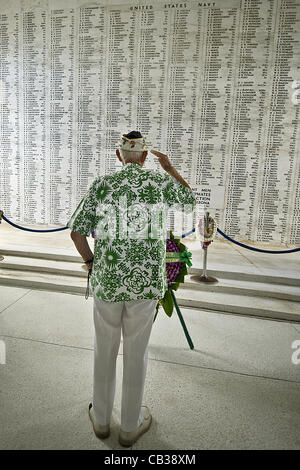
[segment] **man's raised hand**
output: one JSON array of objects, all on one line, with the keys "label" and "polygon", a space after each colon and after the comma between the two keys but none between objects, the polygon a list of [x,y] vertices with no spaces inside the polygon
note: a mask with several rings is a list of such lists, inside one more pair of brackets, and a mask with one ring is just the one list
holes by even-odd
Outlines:
[{"label": "man's raised hand", "polygon": [[169,171],[172,167],[172,165],[167,155],[164,154],[158,151],[151,149],[150,152],[158,158],[160,164],[165,171]]}]

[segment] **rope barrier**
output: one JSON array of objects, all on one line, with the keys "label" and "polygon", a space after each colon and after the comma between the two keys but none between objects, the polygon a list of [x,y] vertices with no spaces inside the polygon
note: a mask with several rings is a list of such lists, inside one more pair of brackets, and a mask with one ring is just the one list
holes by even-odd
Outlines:
[{"label": "rope barrier", "polygon": [[[300,248],[291,249],[287,250],[268,250],[256,248],[242,243],[237,241],[233,239],[218,228],[216,229],[223,237],[232,242],[244,248],[254,251],[266,253],[278,254],[287,253],[291,253],[300,251]],[[46,232],[55,232],[65,230],[70,227],[65,227],[54,229],[43,230],[31,229],[20,226],[15,224],[5,217],[2,211],[0,211],[0,221],[1,218],[11,225],[17,228],[25,231],[41,233]],[[184,238],[196,231],[194,228],[189,231],[181,235],[181,238]]]},{"label": "rope barrier", "polygon": [[3,213],[0,213],[0,221],[2,217],[8,224],[9,224],[21,230],[32,232],[36,232],[40,233],[45,232],[52,232],[61,231],[66,229],[69,227],[65,227],[54,229],[43,230],[31,229],[20,226],[12,222],[8,219],[5,217]]},{"label": "rope barrier", "polygon": [[252,247],[237,241],[236,241],[227,235],[218,228],[217,229],[217,230],[223,237],[236,244],[247,249],[260,252],[276,254],[283,253],[290,253],[300,251],[300,248],[298,248],[287,250],[278,251],[272,250],[266,250]]},{"label": "rope barrier", "polygon": [[[296,252],[300,251],[300,248],[296,248],[294,249],[277,251],[275,250],[266,250],[253,247],[250,246],[237,241],[233,239],[218,228],[217,229],[217,230],[223,237],[236,244],[247,249],[260,252],[276,254],[283,253],[289,253]],[[195,228],[193,228],[193,229],[186,233],[181,235],[181,238],[184,238],[194,232],[195,232]]]},{"label": "rope barrier", "polygon": [[181,235],[181,238],[184,238],[189,235],[193,233],[194,231],[195,233],[195,228],[191,229],[188,233],[187,231],[186,233]]}]

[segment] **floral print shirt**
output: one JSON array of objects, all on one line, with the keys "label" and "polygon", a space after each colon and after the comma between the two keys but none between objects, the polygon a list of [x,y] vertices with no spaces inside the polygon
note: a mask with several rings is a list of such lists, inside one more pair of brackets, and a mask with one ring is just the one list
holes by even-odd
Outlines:
[{"label": "floral print shirt", "polygon": [[168,287],[166,273],[166,245],[167,231],[166,226],[167,212],[162,212],[170,207],[184,209],[193,210],[195,205],[195,197],[193,191],[179,183],[166,173],[141,168],[139,164],[130,162],[126,164],[117,172],[96,178],[66,225],[75,232],[87,236],[94,230],[95,233],[94,259],[91,277],[91,291],[105,301],[115,302],[142,299],[162,299]]}]

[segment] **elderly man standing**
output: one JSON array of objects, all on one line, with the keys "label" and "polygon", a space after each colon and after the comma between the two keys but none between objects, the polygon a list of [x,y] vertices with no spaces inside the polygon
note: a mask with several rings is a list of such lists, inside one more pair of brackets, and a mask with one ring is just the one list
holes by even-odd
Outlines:
[{"label": "elderly man standing", "polygon": [[[148,356],[148,344],[157,303],[164,295],[167,288],[166,268],[165,264],[167,231],[164,229],[153,232],[153,226],[149,224],[149,215],[153,215],[154,209],[162,204],[168,207],[177,204],[195,206],[195,197],[190,187],[173,167],[167,156],[157,151],[150,150],[158,159],[165,172],[143,169],[147,153],[144,137],[138,131],[133,131],[121,137],[120,149],[116,153],[123,166],[121,170],[96,178],[69,221],[67,226],[72,229],[71,237],[77,249],[91,273],[91,286],[93,291],[95,336],[94,349],[94,375],[93,402],[89,404],[89,414],[95,434],[102,439],[110,435],[110,422],[114,401],[116,377],[116,363],[122,330],[123,340],[123,373],[121,415],[120,444],[124,446],[131,446],[150,427],[152,418],[149,409],[142,404]],[[95,230],[95,245],[93,254],[85,238]],[[145,208],[151,209],[147,214]]]}]

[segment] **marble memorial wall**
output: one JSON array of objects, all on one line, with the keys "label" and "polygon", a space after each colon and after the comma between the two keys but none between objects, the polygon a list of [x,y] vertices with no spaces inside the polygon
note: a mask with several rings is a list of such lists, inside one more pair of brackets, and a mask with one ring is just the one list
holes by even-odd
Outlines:
[{"label": "marble memorial wall", "polygon": [[[121,166],[114,153],[121,133],[139,129],[145,135],[149,146],[168,154],[175,166],[196,192],[198,202],[204,204],[215,217],[221,229],[238,240],[281,243],[287,245],[300,245],[300,157],[299,153],[300,71],[300,3],[292,0],[217,0],[210,2],[188,1],[183,2],[153,1],[11,0],[0,0],[0,207],[12,221],[27,224],[64,225],[96,176],[108,174]],[[154,156],[149,154],[145,167],[158,169],[159,165]]]}]

